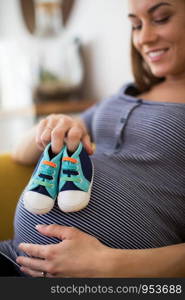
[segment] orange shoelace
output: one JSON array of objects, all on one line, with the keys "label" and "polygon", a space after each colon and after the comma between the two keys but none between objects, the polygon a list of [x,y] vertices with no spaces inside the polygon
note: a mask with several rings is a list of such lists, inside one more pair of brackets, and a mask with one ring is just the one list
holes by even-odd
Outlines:
[{"label": "orange shoelace", "polygon": [[69,161],[73,163],[77,163],[78,161],[76,159],[69,157],[63,157],[62,161]]}]

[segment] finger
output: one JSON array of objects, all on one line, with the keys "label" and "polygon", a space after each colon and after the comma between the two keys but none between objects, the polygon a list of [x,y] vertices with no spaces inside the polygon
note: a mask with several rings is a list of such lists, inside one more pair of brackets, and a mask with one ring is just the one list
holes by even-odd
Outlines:
[{"label": "finger", "polygon": [[82,143],[83,143],[85,149],[89,155],[92,155],[94,152],[93,146],[91,142],[90,137],[88,134],[85,134],[82,139]]},{"label": "finger", "polygon": [[42,143],[44,149],[47,145],[48,145],[51,140],[51,130],[47,128],[46,127],[42,134],[40,138]]},{"label": "finger", "polygon": [[20,257],[17,257],[16,261],[22,266],[20,267],[24,267],[40,272],[42,270],[44,270],[46,266],[46,261],[41,259],[34,258],[22,256],[18,256]]},{"label": "finger", "polygon": [[66,144],[69,151],[73,152],[77,149],[82,137],[83,133],[82,129],[78,127],[72,127],[68,132],[66,140]]},{"label": "finger", "polygon": [[33,277],[43,277],[43,271],[32,270],[32,269],[25,267],[20,267],[20,270],[24,273],[25,273]]},{"label": "finger", "polygon": [[50,115],[50,116],[46,118],[47,122],[45,130],[50,131],[52,131],[55,127],[58,121],[58,119],[59,117],[54,115]]},{"label": "finger", "polygon": [[49,237],[56,237],[62,240],[66,239],[70,239],[74,237],[75,234],[77,234],[77,232],[82,232],[76,228],[67,226],[55,225],[57,224],[45,225],[40,224],[36,226],[36,229],[41,233]]},{"label": "finger", "polygon": [[52,132],[54,129],[57,123],[57,120],[52,118],[49,118],[46,123],[45,126],[45,127],[40,137],[42,143],[45,148],[51,141],[52,133]]},{"label": "finger", "polygon": [[64,122],[62,121],[57,124],[57,125],[53,130],[51,134],[51,141],[52,151],[57,154],[58,153],[60,152],[64,144],[64,140],[70,127],[69,128],[70,124],[68,123],[64,124]]},{"label": "finger", "polygon": [[26,243],[22,243],[20,244],[19,245],[19,249],[26,253],[26,254],[30,256],[39,258],[46,259],[48,255],[48,252],[52,246],[53,245],[44,245],[32,244]]},{"label": "finger", "polygon": [[35,270],[25,267],[21,266],[20,269],[22,272],[27,274],[33,277],[46,278],[52,278],[61,277],[61,275],[55,274],[53,274],[46,272],[45,276],[43,276],[43,271],[39,271]]},{"label": "finger", "polygon": [[38,128],[37,133],[37,137],[39,145],[44,149],[51,140],[51,133],[53,129],[56,125],[59,118],[59,116],[53,115],[49,115],[49,116],[42,120],[39,125]]}]

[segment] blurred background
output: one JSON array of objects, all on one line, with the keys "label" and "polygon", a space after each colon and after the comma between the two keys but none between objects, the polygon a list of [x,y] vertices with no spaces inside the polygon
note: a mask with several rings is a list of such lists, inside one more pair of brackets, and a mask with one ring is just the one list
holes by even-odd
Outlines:
[{"label": "blurred background", "polygon": [[77,115],[95,103],[111,96],[125,83],[132,80],[129,51],[130,47],[130,25],[127,19],[127,1],[122,0],[15,0],[0,0],[0,152],[9,152],[27,130],[42,118],[51,113],[62,113]]}]

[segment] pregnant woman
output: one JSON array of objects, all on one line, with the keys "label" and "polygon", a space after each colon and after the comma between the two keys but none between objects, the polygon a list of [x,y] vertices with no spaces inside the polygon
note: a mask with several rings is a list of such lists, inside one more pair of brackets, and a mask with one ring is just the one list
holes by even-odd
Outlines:
[{"label": "pregnant woman", "polygon": [[[185,277],[185,119],[185,37],[184,33],[185,23],[185,0],[129,0],[129,17],[132,27],[132,62],[134,82],[126,84],[111,98],[101,102],[82,114],[80,120],[63,115],[51,115],[39,122],[18,145],[12,155],[15,160],[24,164],[36,163],[46,146],[51,142],[52,151],[57,155],[64,145],[73,153],[81,142],[91,158],[94,166],[94,177],[90,201],[87,207],[77,212],[67,213],[61,211],[56,203],[50,212],[40,215],[31,213],[24,208],[23,201],[24,191],[18,203],[15,215],[15,235],[13,240],[0,242],[0,250],[10,257],[20,265],[21,276],[47,277]],[[96,148],[94,153],[90,141],[95,142]]]}]

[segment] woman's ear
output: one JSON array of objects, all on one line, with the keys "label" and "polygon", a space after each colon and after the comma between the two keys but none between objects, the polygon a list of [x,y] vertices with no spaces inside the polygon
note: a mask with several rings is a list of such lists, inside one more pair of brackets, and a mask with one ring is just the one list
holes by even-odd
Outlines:
[{"label": "woman's ear", "polygon": [[[34,0],[20,0],[20,7],[23,17],[25,24],[29,32],[33,34],[33,33],[35,29],[35,13]],[[63,21],[64,25],[66,24],[72,10],[75,0],[63,0],[61,7],[61,14],[63,17]]]}]

